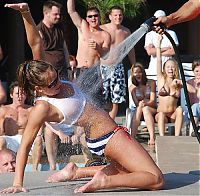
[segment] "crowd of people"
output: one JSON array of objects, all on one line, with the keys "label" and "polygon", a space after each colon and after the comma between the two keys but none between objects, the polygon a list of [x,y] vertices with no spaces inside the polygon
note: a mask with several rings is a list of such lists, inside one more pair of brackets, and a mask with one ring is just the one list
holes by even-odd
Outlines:
[{"label": "crowd of people", "polygon": [[[112,49],[127,38],[131,34],[130,30],[122,25],[123,17],[123,9],[117,5],[110,8],[109,16],[110,22],[100,26],[100,11],[95,7],[88,8],[85,19],[81,18],[75,8],[75,0],[67,0],[67,11],[78,31],[78,47],[76,56],[70,55],[65,41],[62,27],[59,23],[61,16],[61,5],[54,1],[45,1],[43,8],[43,20],[36,26],[27,3],[8,4],[4,6],[20,12],[22,16],[28,42],[33,54],[33,59],[20,64],[17,70],[17,77],[18,81],[11,84],[10,89],[11,104],[6,104],[6,93],[0,81],[0,172],[15,172],[13,186],[2,190],[1,193],[27,192],[23,184],[25,167],[30,153],[33,158],[33,171],[37,170],[40,159],[42,155],[44,139],[47,155],[51,170],[56,170],[57,138],[63,143],[69,143],[76,144],[81,142],[86,159],[85,163],[87,167],[78,168],[75,163],[68,163],[65,167],[48,178],[48,182],[57,182],[77,179],[87,177],[92,177],[91,181],[81,187],[76,189],[74,193],[95,191],[101,189],[123,187],[138,188],[152,190],[157,190],[164,187],[164,179],[162,173],[150,156],[135,138],[141,119],[144,118],[149,132],[149,145],[155,145],[155,122],[157,122],[160,136],[165,136],[165,124],[173,121],[175,128],[175,136],[180,136],[183,120],[183,108],[177,104],[181,93],[182,83],[179,77],[178,63],[173,58],[174,50],[163,34],[163,30],[158,25],[161,21],[168,27],[174,24],[191,19],[198,15],[200,9],[195,6],[193,15],[182,16],[178,11],[168,16],[161,9],[154,14],[158,18],[154,23],[157,33],[153,31],[146,35],[145,46],[147,53],[151,57],[150,68],[153,63],[156,68],[157,81],[148,78],[142,64],[136,62],[134,47],[131,49],[128,55],[131,66],[131,85],[129,89],[136,108],[131,124],[131,135],[125,127],[117,125],[115,121],[119,104],[125,101],[126,86],[124,68],[124,64],[99,65],[100,59]],[[198,123],[200,112],[199,106],[200,92],[199,77],[200,59],[193,62],[192,68],[195,78],[187,82],[188,90],[192,104],[192,108],[195,118],[195,122]],[[97,93],[102,92],[101,99],[110,102],[110,108],[98,107],[90,100],[91,98],[79,83],[83,80],[90,80],[89,70],[96,69],[97,83]],[[92,165],[86,163],[98,157],[100,161],[104,157],[105,162],[97,161]],[[175,32],[169,31],[178,46],[178,41]],[[25,104],[26,98],[35,102],[31,105]],[[158,90],[158,104],[157,101],[156,86]],[[192,126],[190,126],[190,135],[192,135]],[[112,69],[107,68],[112,65]],[[187,3],[194,2],[191,0]]]}]

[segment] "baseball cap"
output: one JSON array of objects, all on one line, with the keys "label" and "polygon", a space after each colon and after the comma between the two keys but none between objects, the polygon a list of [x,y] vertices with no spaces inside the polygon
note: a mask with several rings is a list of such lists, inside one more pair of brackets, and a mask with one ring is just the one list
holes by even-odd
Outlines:
[{"label": "baseball cap", "polygon": [[155,17],[157,18],[162,16],[166,16],[166,13],[162,10],[157,10],[154,14]]}]

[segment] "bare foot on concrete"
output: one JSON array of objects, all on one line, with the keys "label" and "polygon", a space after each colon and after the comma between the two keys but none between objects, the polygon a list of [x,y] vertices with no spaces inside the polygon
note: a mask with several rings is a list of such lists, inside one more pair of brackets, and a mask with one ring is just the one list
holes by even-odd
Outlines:
[{"label": "bare foot on concrete", "polygon": [[104,172],[100,171],[98,171],[94,176],[91,181],[90,181],[86,184],[81,187],[75,189],[74,192],[75,193],[92,192],[96,190],[104,189],[109,187],[108,182],[107,176],[108,177]]},{"label": "bare foot on concrete", "polygon": [[47,182],[52,183],[59,182],[63,182],[69,180],[73,180],[75,178],[76,172],[76,171],[78,168],[75,163],[71,163],[73,162],[69,163],[61,170],[57,172],[50,176],[47,180]]}]

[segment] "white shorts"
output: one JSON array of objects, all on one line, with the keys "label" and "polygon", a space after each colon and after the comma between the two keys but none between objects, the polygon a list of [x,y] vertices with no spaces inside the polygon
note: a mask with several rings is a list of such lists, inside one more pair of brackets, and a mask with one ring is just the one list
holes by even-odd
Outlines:
[{"label": "white shorts", "polygon": [[5,139],[6,143],[6,148],[7,148],[15,152],[16,154],[18,150],[21,142],[22,136],[23,135],[16,135],[12,136],[0,136]]},{"label": "white shorts", "polygon": [[[18,135],[11,136],[3,135],[5,136],[0,136],[0,137],[5,139],[6,143],[6,148],[10,149],[11,150],[16,153],[17,153],[18,150],[22,139],[22,135],[16,134]],[[32,149],[33,151],[34,142],[29,153],[29,155],[32,155]]]}]

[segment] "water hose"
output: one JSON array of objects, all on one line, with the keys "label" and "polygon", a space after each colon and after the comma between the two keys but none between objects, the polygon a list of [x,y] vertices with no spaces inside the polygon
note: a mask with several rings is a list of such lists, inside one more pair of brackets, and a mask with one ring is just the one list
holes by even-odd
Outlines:
[{"label": "water hose", "polygon": [[184,71],[180,58],[179,52],[177,47],[174,41],[168,32],[165,31],[164,33],[170,41],[173,47],[175,52],[175,56],[178,63],[179,68],[181,76],[182,83],[186,101],[189,115],[190,116],[190,120],[192,124],[193,129],[197,138],[199,143],[200,143],[200,133],[198,132],[200,127],[196,125],[192,111],[190,101],[185,78]]},{"label": "water hose", "polygon": [[[192,111],[189,97],[188,93],[187,86],[185,78],[184,71],[181,61],[178,49],[175,43],[170,34],[166,31],[165,32],[165,28],[163,24],[160,25],[164,32],[164,33],[170,41],[173,47],[175,52],[175,56],[178,64],[181,76],[181,78],[183,86],[185,96],[187,105],[188,111],[192,125],[194,131],[199,143],[200,143],[200,133],[199,131],[200,127],[196,125]],[[151,17],[142,24],[143,25],[145,25],[147,27],[148,31],[152,30],[153,23],[156,19],[156,17]]]}]

